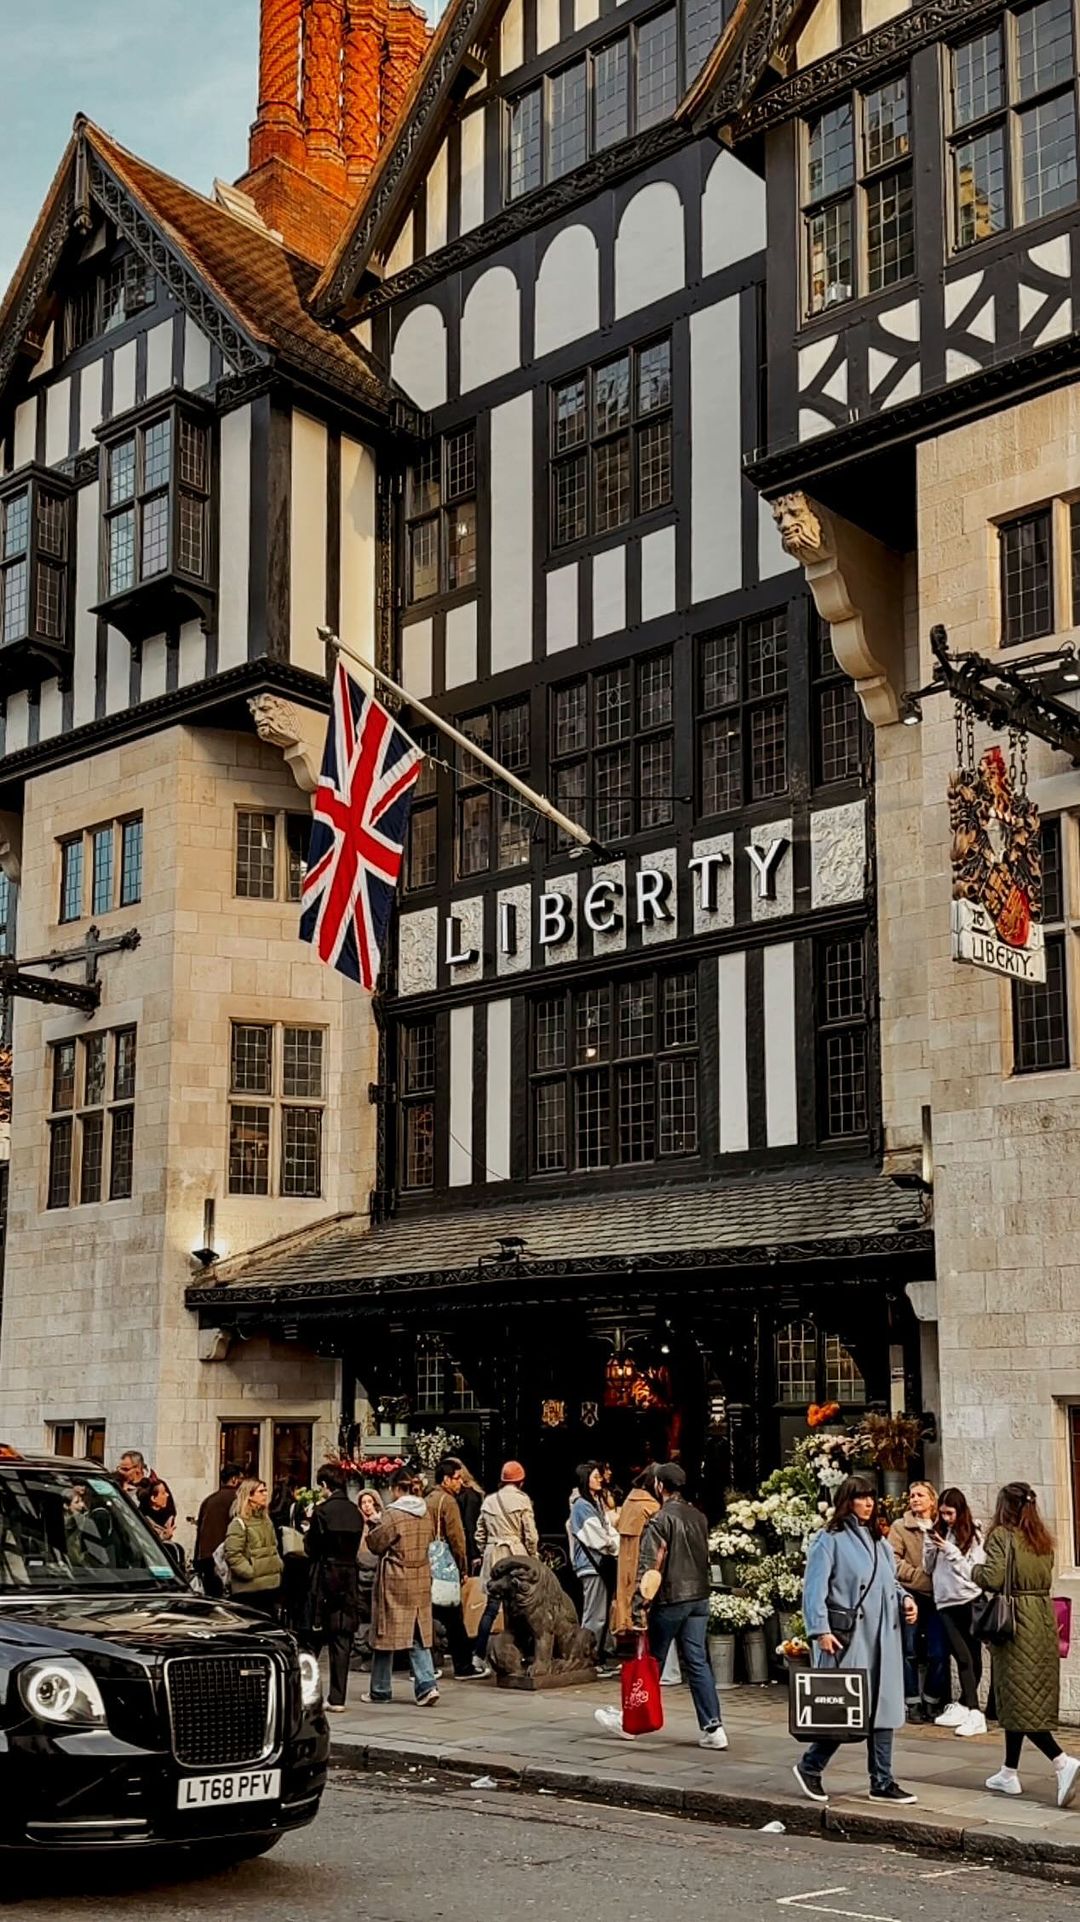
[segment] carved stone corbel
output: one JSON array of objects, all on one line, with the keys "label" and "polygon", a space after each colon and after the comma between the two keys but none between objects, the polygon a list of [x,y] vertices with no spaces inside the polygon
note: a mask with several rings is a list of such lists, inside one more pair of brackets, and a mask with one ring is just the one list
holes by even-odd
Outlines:
[{"label": "carved stone corbel", "polygon": [[0,809],[0,869],[11,883],[17,885],[21,879],[21,861],[23,826],[22,815]]},{"label": "carved stone corbel", "polygon": [[866,716],[875,727],[897,721],[904,678],[902,559],[884,544],[840,516],[834,516],[802,492],[784,494],[770,503],[783,548],[803,567],[818,613],[830,626],[833,650],[839,664],[853,679]]},{"label": "carved stone corbel", "polygon": [[315,791],[319,775],[325,719],[315,712],[270,694],[262,694],[249,698],[248,703],[260,739],[281,749],[299,788],[309,794]]}]

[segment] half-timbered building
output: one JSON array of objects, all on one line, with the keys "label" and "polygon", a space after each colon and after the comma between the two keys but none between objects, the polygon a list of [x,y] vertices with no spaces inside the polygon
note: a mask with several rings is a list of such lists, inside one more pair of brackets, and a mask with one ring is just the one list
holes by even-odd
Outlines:
[{"label": "half-timbered building", "polygon": [[427,417],[425,437],[394,472],[387,571],[395,609],[381,664],[586,827],[598,846],[588,855],[437,739],[413,813],[373,1098],[380,1118],[373,1215],[223,1266],[218,1282],[188,1294],[208,1326],[267,1315],[338,1341],[345,1377],[465,1436],[490,1474],[505,1451],[524,1455],[549,1522],[561,1515],[570,1465],[598,1449],[627,1470],[676,1449],[707,1470],[710,1494],[774,1461],[813,1400],[918,1399],[917,1346],[903,1281],[929,1271],[922,1197],[881,1174],[870,730],[799,573],[742,466],[767,435],[766,195],[754,169],[689,124],[685,109],[724,24],[719,8],[686,0],[453,0],[438,30],[415,96],[313,293],[313,311],[369,342],[376,361]]}]

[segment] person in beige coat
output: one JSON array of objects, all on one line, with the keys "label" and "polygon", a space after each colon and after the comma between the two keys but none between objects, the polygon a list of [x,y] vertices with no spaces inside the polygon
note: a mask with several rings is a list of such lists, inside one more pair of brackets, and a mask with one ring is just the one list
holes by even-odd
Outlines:
[{"label": "person in beige coat", "polygon": [[616,1590],[612,1606],[611,1631],[616,1638],[630,1633],[635,1626],[632,1617],[632,1606],[638,1583],[639,1548],[642,1534],[649,1519],[659,1511],[659,1504],[653,1492],[655,1470],[649,1470],[636,1479],[619,1512],[616,1527],[619,1538]]},{"label": "person in beige coat", "polygon": [[[910,1483],[906,1513],[891,1524],[888,1539],[896,1560],[899,1582],[916,1604],[917,1620],[903,1624],[905,1701],[907,1720],[917,1723],[935,1720],[950,1692],[947,1644],[934,1601],[932,1578],[923,1563],[924,1544],[937,1519],[938,1507],[936,1489],[924,1480]],[[925,1663],[925,1676],[920,1676],[920,1659]]]},{"label": "person in beige coat", "polygon": [[373,1649],[370,1692],[361,1698],[373,1704],[391,1701],[393,1653],[404,1650],[409,1656],[417,1704],[427,1708],[439,1700],[431,1649],[433,1637],[430,1566],[427,1552],[434,1538],[434,1526],[415,1477],[401,1470],[391,1485],[392,1500],[380,1520],[369,1526],[364,1543],[366,1550],[379,1558],[373,1593],[371,1645]]},{"label": "person in beige coat", "polygon": [[[524,1492],[525,1470],[520,1462],[511,1459],[502,1466],[500,1490],[484,1498],[477,1523],[476,1542],[482,1556],[481,1581],[486,1591],[491,1571],[509,1555],[534,1556],[538,1553],[539,1539],[532,1502]],[[476,1641],[477,1660],[486,1665],[487,1646],[499,1611],[499,1602],[489,1599],[479,1626]]]}]

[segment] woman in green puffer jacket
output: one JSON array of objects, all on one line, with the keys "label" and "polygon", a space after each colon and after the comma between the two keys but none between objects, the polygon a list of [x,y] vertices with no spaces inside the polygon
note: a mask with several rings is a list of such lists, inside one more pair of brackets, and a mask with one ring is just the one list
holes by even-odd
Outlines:
[{"label": "woman in green puffer jacket", "polygon": [[265,1482],[246,1480],[238,1487],[224,1544],[224,1553],[230,1576],[230,1592],[233,1599],[266,1614],[275,1615],[280,1592],[283,1567],[275,1530],[267,1512],[268,1492]]},{"label": "woman in green puffer jacket", "polygon": [[1052,1732],[1059,1716],[1059,1654],[1057,1622],[1050,1598],[1054,1561],[1054,1542],[1038,1511],[1035,1492],[1026,1482],[1006,1484],[999,1493],[994,1520],[985,1542],[986,1560],[971,1570],[971,1580],[981,1589],[993,1593],[1010,1591],[1014,1600],[1015,1634],[991,1649],[997,1715],[1005,1734],[1004,1766],[986,1781],[987,1789],[1012,1796],[1023,1793],[1017,1767],[1025,1737],[1053,1763],[1057,1776],[1057,1802],[1060,1807],[1070,1806],[1080,1786],[1080,1760],[1063,1753]]}]

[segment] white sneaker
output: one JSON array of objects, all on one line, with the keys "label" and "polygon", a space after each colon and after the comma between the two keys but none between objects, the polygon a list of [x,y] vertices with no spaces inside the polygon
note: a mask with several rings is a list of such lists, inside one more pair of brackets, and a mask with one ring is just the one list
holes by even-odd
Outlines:
[{"label": "white sneaker", "polygon": [[962,1738],[985,1735],[987,1731],[987,1724],[985,1714],[977,1709],[967,1712],[962,1720],[955,1725],[955,1735]]},{"label": "white sneaker", "polygon": [[942,1713],[934,1718],[934,1725],[946,1728],[956,1728],[965,1720],[967,1713],[961,1702],[957,1701],[949,1704]]},{"label": "white sneaker", "polygon": [[603,1707],[594,1710],[594,1718],[598,1724],[606,1733],[627,1741],[631,1741],[635,1738],[623,1729],[621,1710],[614,1707]]},{"label": "white sneaker", "polygon": [[1057,1805],[1062,1808],[1071,1806],[1080,1786],[1080,1759],[1065,1756],[1063,1766],[1058,1769]]},{"label": "white sneaker", "polygon": [[717,1750],[726,1750],[729,1745],[728,1737],[726,1731],[722,1726],[699,1735],[698,1746],[704,1749]]},{"label": "white sneaker", "polygon": [[990,1791],[1010,1796],[1018,1796],[1022,1794],[1022,1787],[1018,1774],[1014,1771],[1007,1771],[1003,1768],[986,1780],[985,1786]]}]

